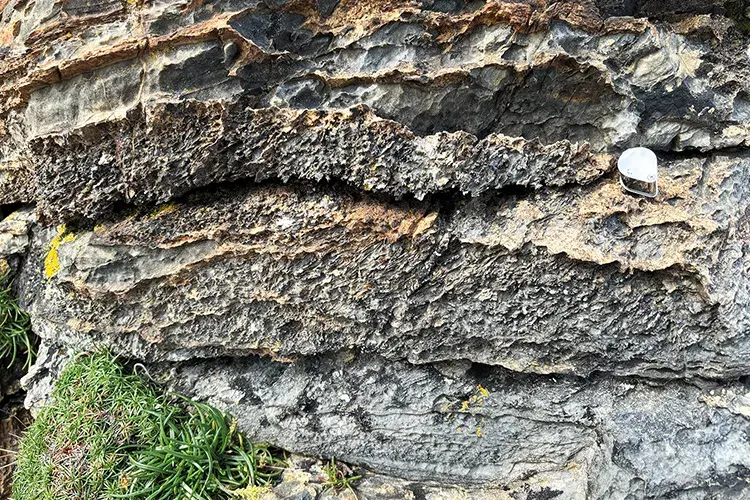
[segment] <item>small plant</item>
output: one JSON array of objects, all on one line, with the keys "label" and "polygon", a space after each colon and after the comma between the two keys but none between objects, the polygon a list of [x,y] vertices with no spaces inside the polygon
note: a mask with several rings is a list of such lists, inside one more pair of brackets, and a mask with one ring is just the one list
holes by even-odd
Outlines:
[{"label": "small plant", "polygon": [[332,490],[338,492],[344,489],[348,489],[357,499],[357,496],[352,486],[354,482],[362,478],[362,475],[353,475],[353,471],[349,467],[344,464],[337,464],[334,458],[331,458],[330,462],[323,468],[323,471],[327,477],[323,484],[325,491]]},{"label": "small plant", "polygon": [[210,406],[191,401],[183,397],[159,393],[137,376],[126,373],[113,356],[107,353],[79,356],[65,368],[52,393],[52,402],[43,408],[21,441],[13,487],[15,500],[101,499],[196,500],[243,498],[244,492],[273,484],[286,463],[266,445],[252,445],[237,429],[237,423],[224,413]]},{"label": "small plant", "polygon": [[267,446],[249,444],[237,430],[237,421],[229,419],[227,415],[215,408],[181,398],[183,402],[191,410],[188,415],[175,408],[155,415],[158,432],[156,441],[145,449],[141,447],[131,458],[131,462],[121,477],[121,484],[127,487],[128,493],[111,495],[115,498],[189,498],[193,500],[210,499],[237,496],[236,492],[249,485],[264,487],[273,483],[282,473],[285,463],[271,452]]},{"label": "small plant", "polygon": [[11,291],[11,281],[7,270],[0,275],[0,358],[9,360],[8,368],[13,365],[19,356],[25,356],[24,368],[28,368],[33,361],[34,355],[33,343],[30,332],[31,324],[29,316],[18,305]]}]

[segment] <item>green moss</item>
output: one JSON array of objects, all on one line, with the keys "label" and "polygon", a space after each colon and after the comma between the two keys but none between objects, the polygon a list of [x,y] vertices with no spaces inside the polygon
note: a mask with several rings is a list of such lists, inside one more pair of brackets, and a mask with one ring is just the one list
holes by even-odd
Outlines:
[{"label": "green moss", "polygon": [[43,409],[22,439],[13,486],[15,500],[47,500],[67,498],[91,499],[124,498],[163,500],[238,498],[240,490],[272,483],[280,473],[283,463],[265,446],[252,446],[236,428],[236,422],[217,409],[176,396],[158,393],[137,376],[127,374],[110,354],[80,356],[66,368],[53,390],[51,403]]}]

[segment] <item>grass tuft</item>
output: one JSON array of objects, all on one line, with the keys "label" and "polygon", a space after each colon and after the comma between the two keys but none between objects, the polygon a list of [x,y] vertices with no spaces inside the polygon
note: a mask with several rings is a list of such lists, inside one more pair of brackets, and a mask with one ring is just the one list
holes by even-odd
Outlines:
[{"label": "grass tuft", "polygon": [[191,401],[183,397],[158,393],[137,376],[125,373],[114,357],[107,352],[77,357],[63,372],[52,393],[53,402],[43,409],[22,439],[14,481],[14,500],[50,500],[63,498],[90,499],[199,500],[240,498],[241,492],[275,483],[286,463],[266,445],[252,445],[237,429],[236,421],[213,407]]},{"label": "grass tuft", "polygon": [[9,360],[8,369],[13,365],[19,356],[25,356],[24,368],[28,368],[31,364],[35,355],[32,338],[30,333],[31,323],[28,314],[19,307],[11,292],[11,283],[8,270],[0,275],[0,358]]},{"label": "grass tuft", "polygon": [[362,475],[354,475],[352,471],[344,464],[337,464],[334,458],[331,458],[330,462],[323,468],[323,472],[327,475],[326,481],[323,484],[325,491],[332,490],[337,493],[347,488],[357,499],[356,493],[353,488],[353,483],[362,478]]}]

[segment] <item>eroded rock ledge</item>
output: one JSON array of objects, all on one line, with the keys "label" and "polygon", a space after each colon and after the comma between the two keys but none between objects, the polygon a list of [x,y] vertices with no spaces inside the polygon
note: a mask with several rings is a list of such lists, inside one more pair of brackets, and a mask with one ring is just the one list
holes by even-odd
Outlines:
[{"label": "eroded rock ledge", "polygon": [[414,196],[418,198],[454,190],[475,195],[511,186],[534,187],[590,183],[611,168],[611,156],[592,154],[587,146],[561,141],[550,145],[494,134],[482,140],[465,133],[445,133],[421,138],[398,123],[377,118],[371,110],[360,108],[343,111],[330,111],[250,108],[243,102],[233,105],[192,103],[171,104],[158,108],[148,123],[117,122],[103,131],[100,126],[88,126],[79,135],[35,141],[32,145],[38,160],[37,174],[40,209],[47,218],[64,220],[102,217],[123,204],[146,206],[172,199],[200,187],[238,179],[277,179],[342,180],[359,189],[387,194],[395,197]]},{"label": "eroded rock ledge", "polygon": [[614,176],[591,186],[527,195],[424,202],[391,202],[323,185],[256,185],[207,191],[150,212],[99,225],[89,231],[35,230],[30,253],[33,262],[46,262],[46,268],[28,268],[26,306],[37,316],[36,332],[52,340],[62,336],[75,345],[106,343],[152,360],[264,351],[281,358],[315,355],[355,346],[394,359],[408,359],[414,363],[462,359],[523,371],[586,375],[594,371],[669,377],[692,375],[725,378],[747,374],[750,344],[745,334],[749,326],[747,269],[750,156],[741,154],[702,160],[677,160],[664,165],[663,201],[653,202],[623,195]]},{"label": "eroded rock ledge", "polygon": [[711,151],[748,146],[750,109],[746,44],[742,34],[744,20],[720,16],[739,12],[733,2],[713,2],[709,8],[639,4],[637,11],[652,15],[703,13],[696,17],[669,17],[671,24],[609,15],[635,11],[632,2],[477,1],[456,13],[462,2],[377,1],[364,4],[351,0],[316,5],[309,1],[270,2],[112,3],[21,4],[12,0],[4,3],[0,34],[9,41],[0,68],[3,81],[0,91],[0,201],[9,203],[39,201],[44,214],[54,219],[94,218],[122,203],[159,203],[211,182],[269,176],[303,179],[336,178],[360,187],[419,196],[441,189],[460,189],[471,194],[508,185],[537,187],[592,180],[607,162],[586,152],[609,153],[637,144],[667,151]]},{"label": "eroded rock ledge", "polygon": [[[586,379],[561,376],[524,375],[489,366],[457,361],[420,365],[383,359],[378,356],[343,350],[335,354],[298,359],[295,363],[280,363],[267,357],[220,358],[148,365],[149,375],[176,391],[192,394],[234,414],[251,439],[269,441],[291,450],[318,456],[331,456],[402,479],[369,473],[356,490],[362,499],[460,498],[531,500],[542,498],[580,499],[595,498],[742,498],[750,478],[750,445],[746,438],[750,408],[750,390],[745,384],[679,380],[655,382],[632,377],[591,376]],[[70,355],[66,349],[55,347],[45,354],[35,374],[37,385],[44,386]],[[281,498],[297,498],[315,491],[295,483],[305,478],[295,478],[278,489]],[[446,486],[459,483],[461,489]]]}]

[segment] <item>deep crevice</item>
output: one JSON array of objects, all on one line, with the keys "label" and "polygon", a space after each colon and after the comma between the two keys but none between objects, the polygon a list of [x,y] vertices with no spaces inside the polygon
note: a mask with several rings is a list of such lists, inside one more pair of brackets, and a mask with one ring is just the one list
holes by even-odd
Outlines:
[{"label": "deep crevice", "polygon": [[[431,193],[420,199],[409,193],[401,197],[380,191],[367,191],[345,181],[335,178],[316,181],[296,178],[286,181],[276,176],[271,176],[259,181],[249,178],[220,182],[194,188],[179,196],[156,203],[142,204],[133,204],[121,200],[111,205],[108,215],[95,220],[83,218],[68,221],[70,231],[92,230],[95,225],[104,222],[117,222],[132,216],[138,217],[148,215],[154,208],[166,203],[182,204],[209,201],[218,193],[247,192],[251,190],[269,187],[284,187],[308,189],[328,193],[332,192],[358,200],[367,199],[374,200],[383,204],[417,206],[426,209],[437,209],[442,214],[454,214],[461,204],[472,199],[503,199],[510,200],[527,198],[543,190],[547,192],[559,192],[582,186],[575,184],[560,186],[546,186],[539,188],[516,185],[509,185],[502,188],[492,189],[475,196],[469,193],[463,193],[456,188]],[[592,186],[606,180],[610,174],[606,173],[587,186]]]},{"label": "deep crevice", "polygon": [[15,203],[0,204],[0,220],[3,220],[14,212],[28,205],[28,204],[21,202],[13,202]]}]

